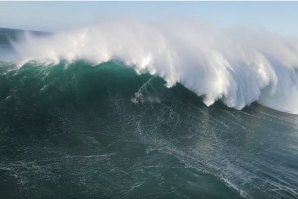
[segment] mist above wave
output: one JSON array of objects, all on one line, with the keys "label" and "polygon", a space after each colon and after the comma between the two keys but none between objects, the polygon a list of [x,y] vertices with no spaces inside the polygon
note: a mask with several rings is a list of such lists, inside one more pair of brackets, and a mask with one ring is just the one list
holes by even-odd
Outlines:
[{"label": "mist above wave", "polygon": [[52,62],[57,62],[64,60],[71,62],[79,59],[83,59],[94,64],[98,64],[112,60],[118,60],[129,66],[133,67],[138,73],[148,73],[162,77],[167,83],[168,88],[179,82],[203,98],[204,103],[208,106],[212,105],[215,101],[220,100],[229,107],[241,109],[255,101],[265,106],[288,113],[298,114],[298,40],[291,38],[285,38],[267,31],[260,28],[254,28],[236,27],[228,29],[219,29],[205,24],[193,22],[177,22],[153,24],[131,21],[110,21],[92,25],[65,32],[61,32],[48,37],[37,37],[33,35],[27,34],[22,41],[14,44],[16,50],[20,59],[24,62],[31,60],[38,60]]}]

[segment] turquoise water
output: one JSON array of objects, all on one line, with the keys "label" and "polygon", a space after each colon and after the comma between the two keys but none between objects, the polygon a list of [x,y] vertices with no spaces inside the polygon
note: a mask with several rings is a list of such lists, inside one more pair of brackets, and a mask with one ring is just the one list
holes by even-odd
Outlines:
[{"label": "turquoise water", "polygon": [[165,88],[163,79],[146,74],[139,75],[132,69],[120,63],[112,61],[93,66],[82,60],[69,64],[62,62],[55,64],[47,65],[32,61],[18,67],[14,62],[1,61],[0,67],[0,198],[298,198],[298,120],[297,116],[268,109],[255,103],[241,111],[228,108],[219,102],[209,107],[205,106],[200,98],[179,84],[171,88]]}]

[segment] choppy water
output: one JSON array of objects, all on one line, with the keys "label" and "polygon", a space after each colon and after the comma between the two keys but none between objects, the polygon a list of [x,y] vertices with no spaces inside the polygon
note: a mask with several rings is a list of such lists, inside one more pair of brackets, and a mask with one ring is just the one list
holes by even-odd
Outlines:
[{"label": "choppy water", "polygon": [[1,61],[0,66],[0,198],[219,198],[298,198],[298,116],[279,112],[254,104],[242,110],[231,109],[218,102],[210,107],[206,107],[200,98],[179,84],[171,88],[164,87],[165,81],[158,77],[147,74],[139,75],[131,68],[112,61],[93,66],[84,61],[77,61],[70,64],[65,62],[47,65],[32,61],[20,66],[13,62]]}]

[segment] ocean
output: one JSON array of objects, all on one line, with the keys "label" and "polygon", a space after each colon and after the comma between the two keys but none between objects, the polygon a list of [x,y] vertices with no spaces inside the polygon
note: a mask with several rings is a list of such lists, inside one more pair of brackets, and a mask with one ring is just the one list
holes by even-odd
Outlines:
[{"label": "ocean", "polygon": [[[227,85],[229,93],[215,85],[219,77],[227,74],[221,70],[219,74],[211,75],[210,67],[198,69],[193,67],[198,63],[193,57],[201,60],[202,56],[189,54],[190,50],[170,51],[185,58],[178,60],[164,61],[162,51],[171,47],[167,42],[157,49],[154,43],[152,49],[161,53],[157,55],[147,54],[146,47],[150,42],[141,43],[134,41],[149,33],[138,28],[139,33],[136,38],[131,32],[120,31],[122,36],[132,38],[117,47],[115,55],[108,45],[117,46],[119,37],[108,43],[104,43],[106,37],[113,37],[112,31],[99,36],[94,29],[82,32],[54,34],[25,32],[20,30],[0,29],[0,198],[149,198],[284,198],[298,198],[298,118],[296,114],[297,107],[293,106],[288,93],[273,103],[274,94],[268,99],[267,87],[262,84],[253,84],[261,78],[247,69],[244,77],[235,73],[243,68],[233,68],[234,82],[238,83],[238,90],[234,96],[230,81]],[[289,82],[293,83],[289,93],[295,89],[297,70],[291,68],[292,80],[283,85],[280,77],[275,89],[285,89]],[[277,63],[277,78],[280,72],[285,80],[287,68]],[[182,69],[177,67],[169,72],[163,69],[169,64],[186,66]],[[202,73],[193,77],[197,69]],[[199,64],[211,65],[207,61]],[[223,85],[225,80],[221,80],[218,84]],[[255,96],[261,96],[259,101]],[[92,37],[92,42],[87,39]]]}]

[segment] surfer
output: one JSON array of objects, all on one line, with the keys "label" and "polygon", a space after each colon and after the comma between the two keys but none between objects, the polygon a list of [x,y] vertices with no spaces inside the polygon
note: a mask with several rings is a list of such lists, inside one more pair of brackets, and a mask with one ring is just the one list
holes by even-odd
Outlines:
[{"label": "surfer", "polygon": [[137,92],[136,94],[135,92],[135,97],[134,97],[131,99],[133,103],[137,104],[138,103],[142,102],[143,101],[142,96],[142,94]]},{"label": "surfer", "polygon": [[138,103],[139,103],[140,99],[137,95],[135,98],[135,102]]}]

